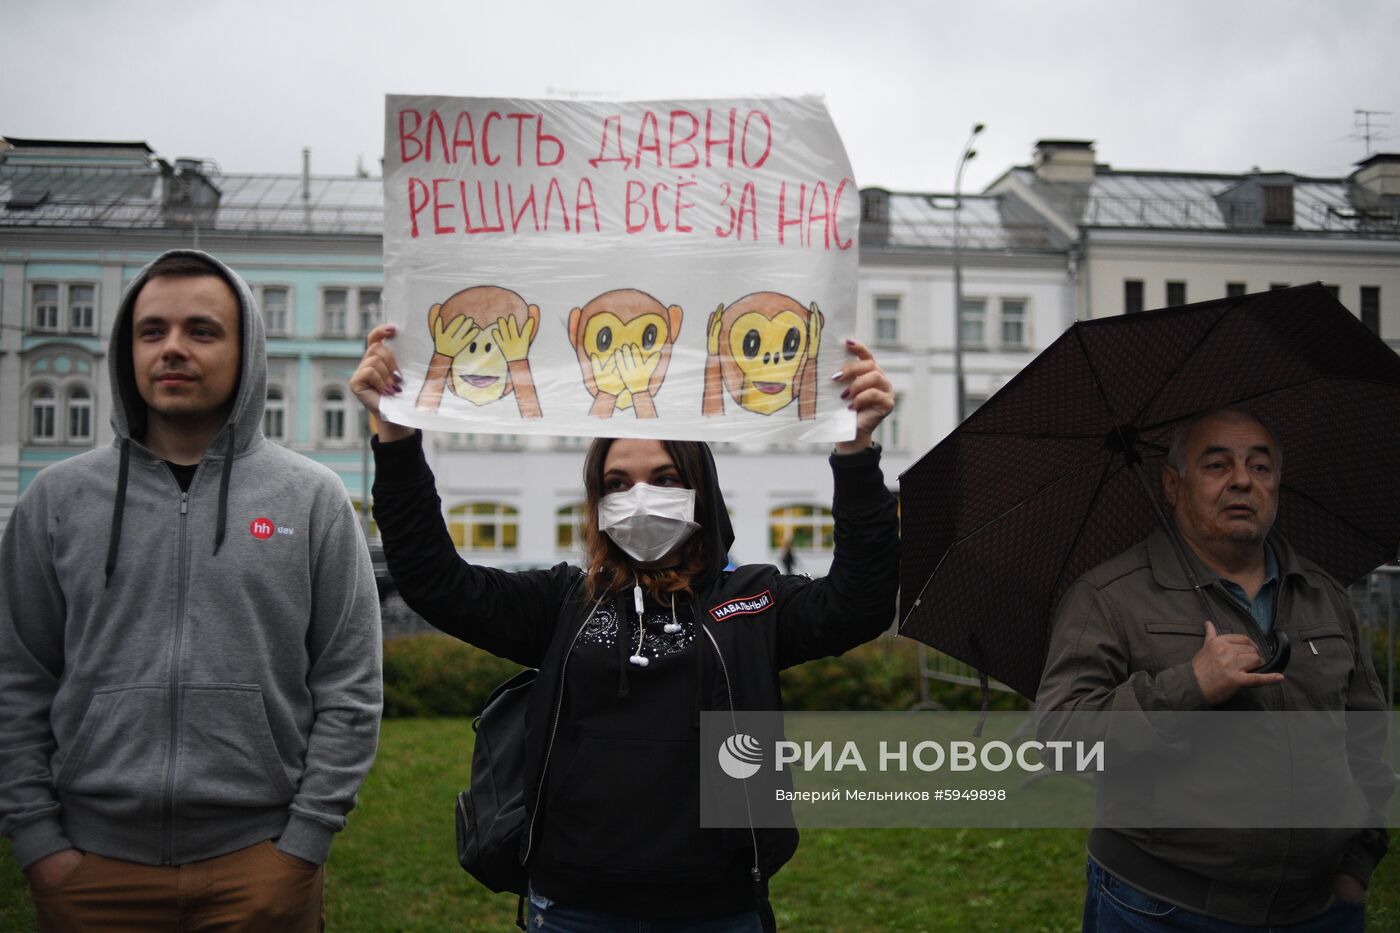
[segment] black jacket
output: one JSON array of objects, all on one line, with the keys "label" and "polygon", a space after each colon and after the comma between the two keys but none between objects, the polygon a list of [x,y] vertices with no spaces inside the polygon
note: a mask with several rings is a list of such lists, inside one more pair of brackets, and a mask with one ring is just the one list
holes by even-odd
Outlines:
[{"label": "black jacket", "polygon": [[[898,581],[899,540],[896,501],[884,485],[877,448],[830,459],[834,475],[834,557],[827,577],[786,576],[772,565],[746,565],[725,573],[723,569],[733,535],[711,458],[706,457],[708,515],[697,515],[713,564],[693,585],[702,708],[717,710],[781,710],[778,671],[798,663],[843,652],[878,635],[893,622]],[[408,605],[439,629],[497,655],[540,670],[527,716],[527,802],[540,800],[560,696],[563,663],[592,605],[585,597],[582,571],[564,563],[545,570],[510,572],[472,565],[459,558],[442,519],[441,508],[418,436],[390,444],[375,443],[374,509],[391,574]],[[798,839],[795,830],[759,830],[756,842],[758,867],[763,883],[792,856]],[[766,593],[771,595],[766,608],[717,620],[708,610],[739,598]],[[751,865],[756,841],[748,832],[734,831],[725,837]],[[528,861],[539,835],[538,813],[534,813],[523,853]],[[632,808],[615,815],[619,822],[634,818]]]}]

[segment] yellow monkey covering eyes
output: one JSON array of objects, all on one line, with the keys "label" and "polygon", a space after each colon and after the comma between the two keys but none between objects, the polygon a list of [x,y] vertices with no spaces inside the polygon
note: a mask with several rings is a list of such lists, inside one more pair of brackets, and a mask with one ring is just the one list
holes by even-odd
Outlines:
[{"label": "yellow monkey covering eyes", "polygon": [[539,326],[539,308],[528,304],[515,292],[494,286],[478,286],[458,292],[443,303],[432,305],[427,319],[435,351],[415,407],[436,412],[447,389],[477,407],[493,402],[514,391],[520,417],[530,419],[542,417],[527,356]]}]

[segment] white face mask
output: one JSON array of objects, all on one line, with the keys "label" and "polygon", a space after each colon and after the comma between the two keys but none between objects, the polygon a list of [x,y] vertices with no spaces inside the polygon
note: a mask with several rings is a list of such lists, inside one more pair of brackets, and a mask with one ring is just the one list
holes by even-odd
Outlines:
[{"label": "white face mask", "polygon": [[638,482],[627,490],[606,495],[600,500],[598,522],[600,531],[606,534],[625,552],[641,564],[649,564],[662,560],[688,539],[700,527],[694,520],[695,490],[673,487],[658,487]]}]

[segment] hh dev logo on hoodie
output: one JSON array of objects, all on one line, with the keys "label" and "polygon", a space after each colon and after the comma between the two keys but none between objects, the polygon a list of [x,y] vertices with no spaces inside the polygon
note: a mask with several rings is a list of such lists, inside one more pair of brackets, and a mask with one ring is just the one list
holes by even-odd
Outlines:
[{"label": "hh dev logo on hoodie", "polygon": [[289,527],[279,527],[267,517],[260,517],[253,520],[249,527],[250,533],[259,540],[267,540],[276,534],[285,535],[292,535],[295,531]]}]

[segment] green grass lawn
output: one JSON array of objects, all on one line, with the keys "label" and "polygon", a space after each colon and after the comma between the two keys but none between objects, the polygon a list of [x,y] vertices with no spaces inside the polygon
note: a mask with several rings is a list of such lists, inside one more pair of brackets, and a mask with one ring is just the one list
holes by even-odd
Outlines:
[{"label": "green grass lawn", "polygon": [[[774,880],[772,895],[780,926],[785,930],[1010,931],[1041,933],[1077,930],[1083,890],[1084,830],[806,830],[797,855]],[[466,719],[402,720],[385,721],[380,754],[347,829],[337,841],[328,867],[327,912],[328,930],[379,933],[395,931],[513,930],[515,897],[490,894],[457,867],[451,803],[467,777],[471,731]],[[0,845],[0,931],[31,930],[34,922],[22,878],[11,860],[7,841]],[[1368,930],[1400,929],[1400,856],[1383,862],[1371,886]]]}]

